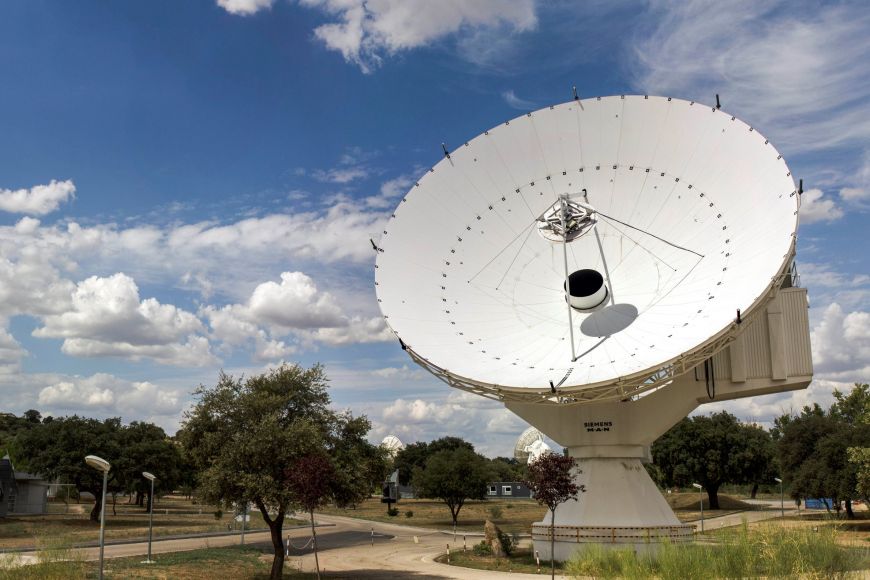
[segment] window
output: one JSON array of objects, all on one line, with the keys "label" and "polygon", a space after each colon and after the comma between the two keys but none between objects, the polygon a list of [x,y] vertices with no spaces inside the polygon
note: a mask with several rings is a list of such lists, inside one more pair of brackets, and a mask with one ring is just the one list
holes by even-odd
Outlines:
[{"label": "window", "polygon": [[494,485],[490,485],[488,491],[488,495],[495,496],[493,495],[497,495],[497,487]]},{"label": "window", "polygon": [[508,485],[504,486],[502,486],[502,495],[504,495],[508,496],[512,495],[512,486]]}]

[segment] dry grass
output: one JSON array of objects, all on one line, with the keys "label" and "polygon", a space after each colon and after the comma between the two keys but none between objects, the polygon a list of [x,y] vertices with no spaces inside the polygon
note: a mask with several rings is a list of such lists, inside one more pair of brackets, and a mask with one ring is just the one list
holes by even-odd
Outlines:
[{"label": "dry grass", "polygon": [[[457,530],[481,532],[487,518],[492,520],[506,532],[528,533],[533,522],[541,521],[546,511],[533,500],[525,499],[468,501],[459,513]],[[452,529],[452,521],[449,510],[444,503],[436,500],[414,499],[402,499],[396,505],[400,515],[391,517],[386,514],[387,507],[377,499],[370,498],[354,509],[343,509],[329,508],[322,510],[324,513],[398,524],[440,529]],[[491,511],[494,507],[501,511],[500,517],[493,518]],[[409,518],[404,515],[409,510],[413,512],[413,516]]]},{"label": "dry grass", "polygon": [[[130,578],[142,580],[211,580],[217,575],[222,578],[260,580],[268,579],[273,555],[251,546],[225,547],[156,555],[157,564],[143,565],[141,556],[106,560],[104,571],[106,578]],[[0,567],[0,580],[89,580],[98,578],[98,562],[85,562],[75,558],[75,551],[53,552],[40,560],[37,564],[20,567]],[[284,578],[301,579],[312,579],[314,574],[303,574],[293,569],[292,565],[285,563]]]},{"label": "dry grass", "polygon": [[[835,538],[838,545],[848,547],[865,548],[870,547],[870,515],[866,512],[859,512],[856,520],[838,519],[824,511],[810,511],[798,516],[789,516],[784,519],[778,519],[778,524],[786,528],[798,530],[811,530],[817,533],[822,532],[829,528],[835,530]],[[748,524],[751,530],[763,526],[763,521]]]},{"label": "dry grass", "polygon": [[[14,516],[0,519],[0,548],[22,548],[33,547],[38,537],[50,537],[61,538],[70,545],[99,540],[99,523],[89,521],[90,504],[72,504],[68,513],[53,513],[42,516]],[[215,506],[199,506],[181,496],[169,496],[156,501],[154,512],[154,537],[173,535],[226,531],[239,528],[239,523],[233,521],[232,514],[223,513],[220,519],[215,518]],[[148,515],[144,508],[119,502],[116,506],[117,515],[114,514],[109,500],[106,515],[106,540],[146,539],[148,531]],[[258,512],[252,512],[248,529],[265,529],[265,524]],[[65,511],[65,505],[52,507]]]},{"label": "dry grass", "polygon": [[[531,499],[492,499],[467,502],[460,512],[457,530],[482,531],[486,519],[491,519],[507,533],[529,533],[532,523],[542,521],[547,511]],[[422,499],[402,499],[396,505],[400,515],[391,517],[386,514],[387,506],[375,498],[370,498],[355,509],[344,509],[328,508],[322,511],[328,514],[340,515],[376,521],[440,529],[453,529],[449,509],[441,501]],[[678,493],[665,496],[678,518],[684,522],[699,521],[698,495],[690,493]],[[720,495],[720,510],[708,510],[705,502],[704,518],[710,518],[756,508],[730,496]],[[490,512],[493,508],[501,514],[495,519]],[[413,512],[413,517],[407,518],[404,514],[409,510]]]}]

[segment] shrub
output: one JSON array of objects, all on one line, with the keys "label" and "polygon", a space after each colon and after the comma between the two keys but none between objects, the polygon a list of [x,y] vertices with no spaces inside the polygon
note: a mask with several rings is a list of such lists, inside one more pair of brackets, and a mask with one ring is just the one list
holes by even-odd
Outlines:
[{"label": "shrub", "polygon": [[407,510],[404,514],[406,518],[410,518],[413,517],[414,513],[413,510]]},{"label": "shrub", "polygon": [[514,541],[511,536],[506,533],[502,531],[498,531],[498,539],[501,546],[502,550],[506,556],[510,556],[514,549],[515,545]]},{"label": "shrub", "polygon": [[221,509],[217,509],[214,513],[214,516],[216,520],[218,520],[222,519],[223,515],[223,511]]},{"label": "shrub", "polygon": [[394,517],[399,515],[399,509],[390,507],[387,511],[388,516]]},{"label": "shrub", "polygon": [[489,508],[489,512],[492,519],[495,520],[499,519],[503,516],[503,512],[500,506],[494,505]]},{"label": "shrub", "polygon": [[481,542],[473,546],[473,553],[478,556],[487,556],[492,554],[492,550],[489,544],[488,545],[485,541],[481,541]]}]

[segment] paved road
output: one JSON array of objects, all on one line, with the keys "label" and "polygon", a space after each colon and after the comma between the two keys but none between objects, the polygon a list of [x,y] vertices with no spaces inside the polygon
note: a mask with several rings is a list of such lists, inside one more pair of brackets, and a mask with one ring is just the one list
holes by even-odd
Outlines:
[{"label": "paved road", "polygon": [[[506,573],[460,568],[435,562],[435,558],[444,553],[448,543],[452,549],[462,548],[462,536],[458,535],[455,544],[452,535],[430,529],[367,521],[347,517],[319,515],[318,522],[335,524],[334,531],[324,532],[324,539],[331,534],[347,534],[356,540],[352,546],[337,545],[320,555],[321,568],[326,570],[330,576],[344,577],[343,573],[351,573],[347,577],[384,580],[394,580],[398,578],[410,578],[423,580],[452,579],[493,580],[506,577]],[[304,570],[314,570],[313,554],[297,556],[299,552],[291,551],[291,559]],[[310,538],[310,534],[300,529],[291,533],[291,542],[300,547]],[[518,579],[541,579],[540,575],[516,573],[509,576]],[[370,541],[373,530],[375,534],[374,546]]]}]

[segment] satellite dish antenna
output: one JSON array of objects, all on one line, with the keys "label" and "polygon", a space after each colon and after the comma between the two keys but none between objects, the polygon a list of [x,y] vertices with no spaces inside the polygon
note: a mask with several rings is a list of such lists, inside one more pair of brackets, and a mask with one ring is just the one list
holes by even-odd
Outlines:
[{"label": "satellite dish antenna", "polygon": [[405,446],[397,436],[393,435],[389,435],[384,438],[380,446],[386,450],[388,454],[391,458],[395,458],[399,451],[403,450]]},{"label": "satellite dish antenna", "polygon": [[[805,289],[791,287],[800,195],[782,156],[757,130],[715,106],[665,97],[609,96],[554,105],[505,122],[450,151],[415,183],[395,210],[379,242],[374,283],[385,320],[411,358],[451,386],[500,401],[577,457],[586,494],[558,510],[555,523],[567,530],[555,547],[557,559],[567,559],[582,543],[599,541],[603,527],[616,542],[642,546],[658,540],[690,541],[693,526],[680,524],[642,467],[653,440],[702,403],[807,387],[812,375]],[[532,527],[536,550],[549,556],[549,517]]]},{"label": "satellite dish antenna", "polygon": [[534,427],[529,427],[520,434],[514,447],[513,457],[520,463],[524,464],[528,463],[530,455],[529,447],[536,442],[544,443],[544,434]]}]

